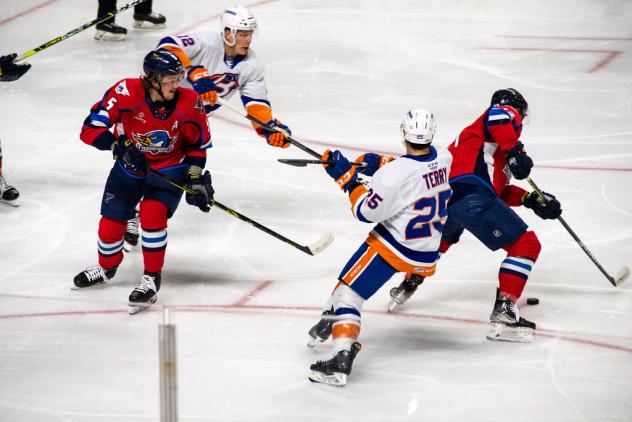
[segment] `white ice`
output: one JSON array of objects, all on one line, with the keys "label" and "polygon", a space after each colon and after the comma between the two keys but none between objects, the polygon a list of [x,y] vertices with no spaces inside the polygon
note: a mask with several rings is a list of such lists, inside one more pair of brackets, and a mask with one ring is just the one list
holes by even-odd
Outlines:
[{"label": "white ice", "polygon": [[[183,202],[171,222],[163,285],[154,311],[127,316],[126,299],[143,272],[139,250],[127,256],[112,284],[71,293],[72,276],[95,261],[100,198],[112,157],[83,144],[77,136],[90,107],[116,80],[140,75],[142,58],[160,37],[218,25],[217,17],[229,1],[156,0],[153,9],[168,16],[168,29],[157,32],[132,31],[129,10],[117,20],[131,30],[125,43],[96,42],[93,28],[30,57],[33,68],[19,81],[0,85],[0,126],[6,178],[21,190],[20,208],[0,207],[0,421],[158,421],[158,327],[161,307],[170,307],[177,330],[180,421],[212,421],[632,421],[632,281],[615,289],[557,221],[541,221],[528,210],[518,210],[542,241],[543,249],[520,303],[523,314],[538,324],[536,340],[530,344],[495,343],[485,340],[486,322],[492,307],[501,252],[491,253],[468,235],[441,260],[438,272],[399,313],[387,315],[388,290],[401,280],[396,276],[366,304],[360,341],[364,344],[345,389],[308,383],[308,365],[330,355],[329,342],[312,351],[305,347],[309,327],[315,323],[343,265],[363,240],[370,226],[352,220],[347,199],[320,167],[296,168],[277,163],[277,158],[311,158],[299,149],[280,150],[267,146],[241,117],[223,108],[211,120],[214,143],[208,161],[219,201],[304,244],[331,230],[337,238],[331,247],[313,258],[215,209],[208,216]],[[295,137],[314,149],[339,148],[353,158],[366,150],[400,154],[399,121],[409,107],[430,108],[438,117],[438,145],[446,145],[483,111],[494,89],[516,87],[527,97],[533,117],[522,138],[536,163],[532,177],[543,189],[559,196],[566,220],[610,274],[632,261],[632,3],[623,0],[497,1],[358,1],[259,0],[248,4],[260,23],[254,46],[266,65],[266,78],[275,115],[290,126]],[[0,54],[23,53],[95,18],[97,1],[61,0],[0,0]],[[525,306],[525,297],[539,297],[539,306]]]}]

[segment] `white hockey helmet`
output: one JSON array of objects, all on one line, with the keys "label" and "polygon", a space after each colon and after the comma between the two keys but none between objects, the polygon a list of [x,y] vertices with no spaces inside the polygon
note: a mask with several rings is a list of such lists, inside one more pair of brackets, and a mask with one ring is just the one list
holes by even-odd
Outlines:
[{"label": "white hockey helmet", "polygon": [[[257,28],[257,23],[255,18],[249,10],[242,6],[236,5],[226,9],[221,16],[221,25],[223,41],[229,46],[233,46],[235,42],[235,37],[238,30],[247,31],[255,31]],[[228,43],[225,37],[224,32],[225,28],[229,28],[233,38],[233,43]]]},{"label": "white hockey helmet", "polygon": [[436,125],[433,113],[424,109],[412,109],[407,112],[404,117],[400,126],[402,139],[404,146],[406,141],[418,145],[430,145],[433,139],[435,133]]}]

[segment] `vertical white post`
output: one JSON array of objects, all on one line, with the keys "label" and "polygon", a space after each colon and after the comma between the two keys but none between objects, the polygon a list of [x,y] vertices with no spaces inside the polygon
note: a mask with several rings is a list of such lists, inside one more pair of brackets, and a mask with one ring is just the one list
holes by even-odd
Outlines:
[{"label": "vertical white post", "polygon": [[176,344],[175,325],[170,324],[169,317],[169,311],[166,307],[163,312],[163,321],[159,328],[159,348],[160,392],[161,422],[177,422],[177,378],[176,355]]}]

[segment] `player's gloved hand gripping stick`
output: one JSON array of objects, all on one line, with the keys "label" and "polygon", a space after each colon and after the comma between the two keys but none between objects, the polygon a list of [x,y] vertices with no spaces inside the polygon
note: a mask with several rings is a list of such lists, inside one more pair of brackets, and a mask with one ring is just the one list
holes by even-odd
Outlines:
[{"label": "player's gloved hand gripping stick", "polygon": [[[617,273],[615,277],[612,277],[602,266],[583,243],[562,217],[560,214],[557,218],[571,236],[602,273],[609,281],[612,285],[616,287],[624,282],[630,276],[630,270],[627,266],[623,266]],[[543,202],[547,202],[547,195],[543,193],[531,178],[527,177],[527,181]]]},{"label": "player's gloved hand gripping stick", "polygon": [[304,145],[298,141],[291,137],[291,135],[282,129],[276,126],[271,126],[264,122],[254,117],[247,113],[247,111],[234,105],[220,97],[217,98],[217,103],[228,108],[236,113],[241,115],[251,121],[267,129],[267,130],[283,134],[286,140],[291,144],[301,149],[316,158],[321,160],[322,155],[315,151]]},{"label": "player's gloved hand gripping stick", "polygon": [[[334,238],[330,231],[323,234],[320,239],[313,243],[308,245],[302,245],[272,230],[267,227],[224,205],[213,198],[211,205],[219,208],[228,214],[251,225],[309,255],[315,255],[323,251],[333,242]],[[153,170],[149,168],[149,173],[164,180],[168,183],[182,190],[190,196],[202,195],[200,192],[178,183],[169,177]]]}]

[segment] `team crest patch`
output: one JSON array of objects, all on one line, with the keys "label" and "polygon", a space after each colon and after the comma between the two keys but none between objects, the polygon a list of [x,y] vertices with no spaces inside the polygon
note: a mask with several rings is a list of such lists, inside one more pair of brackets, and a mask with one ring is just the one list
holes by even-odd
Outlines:
[{"label": "team crest patch", "polygon": [[123,82],[119,83],[115,89],[115,91],[116,93],[121,95],[128,96],[130,95],[128,90],[126,86],[126,81],[121,81]]},{"label": "team crest patch", "polygon": [[132,136],[137,144],[138,149],[144,152],[148,152],[155,155],[159,153],[169,153],[173,150],[176,139],[175,137],[171,137],[167,131],[163,130],[155,130],[157,131],[152,131],[145,134],[139,134],[133,133]]}]

